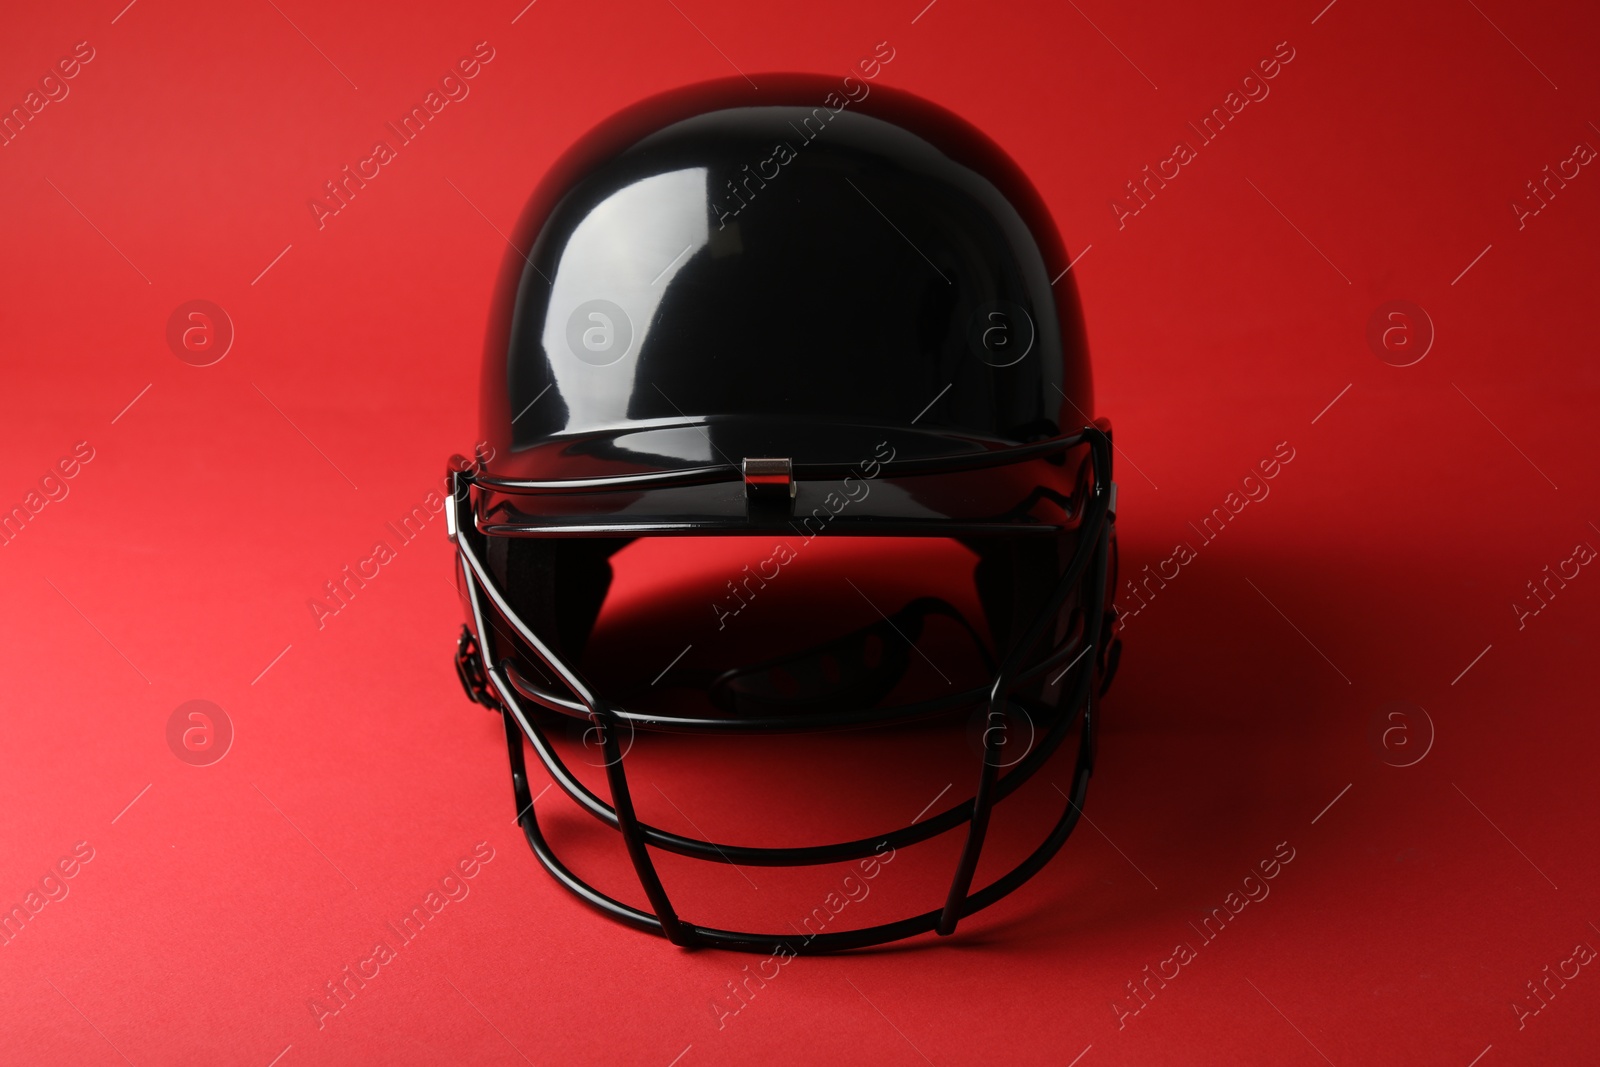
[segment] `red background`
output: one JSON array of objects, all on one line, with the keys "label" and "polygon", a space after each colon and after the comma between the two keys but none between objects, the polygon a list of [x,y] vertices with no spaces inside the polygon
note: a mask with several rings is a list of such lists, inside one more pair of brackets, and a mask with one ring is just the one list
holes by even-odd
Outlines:
[{"label": "red background", "polygon": [[[1509,203],[1581,142],[1599,146],[1595,17],[1578,3],[1112,5],[733,3],[415,5],[112,3],[13,13],[0,46],[0,101],[8,110],[83,39],[96,56],[0,155],[7,220],[0,504],[11,509],[81,440],[95,457],[0,553],[5,729],[0,788],[0,905],[19,903],[80,840],[95,856],[0,952],[0,1060],[10,1063],[712,1062],[1367,1063],[1548,1063],[1592,1060],[1600,983],[1586,967],[1521,1024],[1511,1005],[1581,943],[1598,944],[1594,698],[1600,581],[1585,569],[1519,629],[1513,602],[1597,530],[1592,312],[1600,183],[1586,167],[1520,228]],[[1075,254],[1104,413],[1116,423],[1124,575],[1161,560],[1283,440],[1296,459],[1127,626],[1123,673],[1108,702],[1088,818],[1046,873],[945,940],[792,964],[721,1025],[711,1002],[752,958],[677,949],[594,916],[543,875],[512,825],[498,725],[463,699],[446,660],[459,620],[442,523],[435,523],[319,631],[306,602],[436,486],[446,455],[471,448],[485,310],[508,230],[544,168],[592,123],[649,93],[738,70],[844,73],[886,39],[897,53],[879,80],[925,95],[983,127],[1031,173]],[[650,757],[682,795],[640,800],[663,824],[770,842],[769,818],[845,817],[862,798],[916,810],[926,781],[836,764],[828,794],[728,800],[761,780],[701,781],[672,747]],[[320,230],[305,203],[482,40],[496,57],[417,140]],[[321,1026],[306,1004],[482,840],[495,856],[417,939]],[[1120,229],[1108,203],[1285,40],[1296,57],[1198,158]],[[224,360],[196,369],[167,348],[168,315],[192,298],[225,307],[238,334]],[[167,750],[167,718],[191,698],[220,704],[237,734],[221,762],[197,769]],[[1425,307],[1438,336],[1420,363],[1391,367],[1367,345],[1368,318],[1393,298]],[[909,851],[874,884],[874,919],[923,910],[940,895],[949,848],[920,867]],[[1296,857],[1211,945],[1191,928],[1282,841]],[[764,929],[816,902],[774,876],[730,907]],[[1186,939],[1199,955],[1135,1015],[1125,985]],[[539,804],[602,864],[621,844],[583,826],[554,792]],[[1427,709],[1433,739],[1418,717],[1375,744],[1374,718],[1399,699]],[[692,899],[699,876],[663,860],[664,877]],[[689,919],[718,924],[710,905],[683,904]]]}]

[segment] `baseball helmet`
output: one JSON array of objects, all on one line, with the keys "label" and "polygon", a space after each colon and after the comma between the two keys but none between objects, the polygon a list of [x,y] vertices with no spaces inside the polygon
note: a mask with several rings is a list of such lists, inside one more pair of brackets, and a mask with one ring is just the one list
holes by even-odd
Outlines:
[{"label": "baseball helmet", "polygon": [[[511,236],[486,335],[478,456],[451,460],[448,515],[466,616],[455,665],[469,698],[502,715],[518,822],[539,862],[566,888],[600,912],[681,945],[812,954],[868,946],[927,932],[952,933],[961,919],[1009,894],[1048,863],[1077,824],[1094,760],[1098,704],[1117,667],[1111,424],[1095,417],[1089,361],[1069,260],[1044,203],[1014,161],[970,124],[918,97],[858,80],[769,74],[756,90],[737,78],[657,96],[605,122],[554,163]],[[815,539],[946,538],[971,550],[975,612],[929,594],[881,610],[870,625],[831,634],[780,619],[765,628],[766,655],[747,663],[672,662],[648,684],[585,652],[612,587],[616,554],[645,538],[763,534],[800,547]],[[816,732],[897,726],[966,714],[987,723],[972,763],[970,796],[910,825],[831,844],[739,844],[681,835],[641,821],[631,797],[626,749],[636,735]],[[907,917],[854,930],[738,932],[680,917],[657,870],[652,849],[726,865],[788,867],[855,861],[951,833],[964,839],[942,903]],[[527,749],[580,808],[618,832],[648,905],[638,907],[594,888],[557,857],[535,811]],[[1044,839],[1008,874],[973,888],[992,813],[1070,740],[1076,748],[1065,806]],[[983,668],[975,682],[903,698],[919,635],[940,617],[969,633]],[[573,728],[602,756],[606,797],[579,780],[556,741]],[[1004,755],[1006,724],[1022,715],[1035,731],[1025,756]],[[733,594],[771,577],[745,568]]]}]

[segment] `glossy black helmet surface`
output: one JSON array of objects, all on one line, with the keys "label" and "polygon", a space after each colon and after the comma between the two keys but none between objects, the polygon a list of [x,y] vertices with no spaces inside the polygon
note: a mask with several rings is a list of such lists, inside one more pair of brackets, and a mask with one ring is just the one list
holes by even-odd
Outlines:
[{"label": "glossy black helmet surface", "polygon": [[[874,944],[932,930],[949,934],[961,918],[1005,895],[1045,864],[1075,826],[1093,759],[1094,700],[1114,671],[1114,491],[1108,422],[1094,420],[1089,366],[1069,263],[1044,205],[1014,164],[985,137],[946,111],[881,85],[853,100],[830,79],[777,75],[693,87],[648,101],[608,122],[558,161],[524,213],[490,318],[481,413],[486,462],[458,472],[451,518],[470,615],[456,658],[470,697],[503,713],[520,824],[539,859],[568,888],[605,913],[683,944],[815,953]],[[812,535],[931,535],[956,539],[974,552],[982,620],[962,620],[989,664],[987,683],[956,694],[885,707],[906,655],[867,656],[870,642],[908,642],[928,615],[960,613],[939,598],[919,597],[876,626],[818,641],[791,634],[789,653],[707,674],[684,669],[647,694],[581,669],[583,650],[611,581],[610,556],[641,535],[771,532]],[[795,732],[916,720],[979,706],[997,718],[1021,709],[1037,726],[1041,740],[1018,764],[1004,767],[987,732],[973,798],[900,830],[826,847],[747,847],[682,837],[639,822],[632,809],[619,735],[639,730]],[[679,919],[646,846],[725,863],[783,866],[847,861],[963,828],[967,841],[943,907],[893,923],[812,937],[731,932]],[[622,835],[651,907],[643,911],[599,892],[575,876],[551,851],[531,806],[523,739],[570,797]],[[1014,871],[975,893],[970,887],[993,805],[1019,787],[1074,732],[1080,739],[1069,804],[1048,838]],[[571,775],[546,733],[562,719],[584,721],[604,748],[609,804]],[[673,684],[702,690],[704,706],[690,714],[649,703]]]}]

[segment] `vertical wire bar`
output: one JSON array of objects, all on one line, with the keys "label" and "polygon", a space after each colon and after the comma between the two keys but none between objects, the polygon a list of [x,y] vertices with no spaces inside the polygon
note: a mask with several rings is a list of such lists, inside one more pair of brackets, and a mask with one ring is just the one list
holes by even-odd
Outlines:
[{"label": "vertical wire bar", "polygon": [[595,722],[602,732],[602,742],[606,765],[606,774],[619,829],[639,880],[668,939],[675,945],[686,947],[693,945],[696,940],[691,928],[680,922],[648,853],[632,801],[621,752],[609,711],[596,709]]},{"label": "vertical wire bar", "polygon": [[538,820],[534,811],[530,784],[528,780],[525,756],[523,750],[523,735],[509,708],[502,711],[507,743],[509,760],[511,769],[516,817],[519,824],[525,819]]},{"label": "vertical wire bar", "polygon": [[[978,786],[975,794],[973,815],[969,825],[967,839],[935,930],[940,936],[948,936],[954,932],[967,897],[986,836],[993,805],[993,791],[999,757],[999,744],[990,737],[1002,733],[991,726],[985,730],[985,742]],[[999,695],[1000,678],[996,680],[996,692],[992,696],[987,714],[991,723],[996,714],[1002,714],[1003,700]]]}]

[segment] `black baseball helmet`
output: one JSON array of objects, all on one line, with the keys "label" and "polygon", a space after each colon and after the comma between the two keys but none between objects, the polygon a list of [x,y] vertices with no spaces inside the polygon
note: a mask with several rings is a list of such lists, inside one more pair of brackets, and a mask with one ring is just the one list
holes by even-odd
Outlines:
[{"label": "black baseball helmet", "polygon": [[[1076,824],[1094,760],[1095,705],[1116,670],[1114,492],[1109,422],[1095,418],[1089,362],[1069,260],[1043,202],[1013,161],[964,120],[901,91],[798,74],[704,84],[651,99],[606,122],[555,163],[513,233],[487,330],[478,457],[452,460],[451,530],[468,617],[457,647],[457,667],[469,697],[504,716],[518,820],[537,858],[568,889],[605,914],[678,943],[754,951],[827,952],[955,929],[959,919],[1003,897],[1044,866]],[[827,634],[779,623],[758,663],[672,664],[647,686],[619,675],[614,662],[586,663],[584,651],[612,582],[612,557],[640,537],[776,533],[790,538],[924,536],[956,540],[975,554],[976,619],[937,596],[918,596],[863,629]],[[829,845],[741,845],[682,836],[639,821],[631,802],[624,748],[637,731],[782,733],[881,726],[965,713],[1028,718],[1037,739],[1022,759],[1001,758],[1004,730],[985,730],[970,798],[902,828]],[[900,920],[851,931],[743,933],[689,921],[677,915],[648,850],[737,865],[794,866],[851,861],[953,832],[966,839],[943,904]],[[620,833],[650,907],[637,908],[592,888],[554,855],[534,813],[524,745],[578,805]],[[1078,748],[1067,806],[1044,841],[1010,873],[975,891],[972,882],[992,812],[1075,734]],[[970,634],[985,667],[979,683],[907,701],[901,683],[925,620],[952,617]],[[575,722],[603,755],[609,799],[596,794],[569,770],[551,736]]]}]

